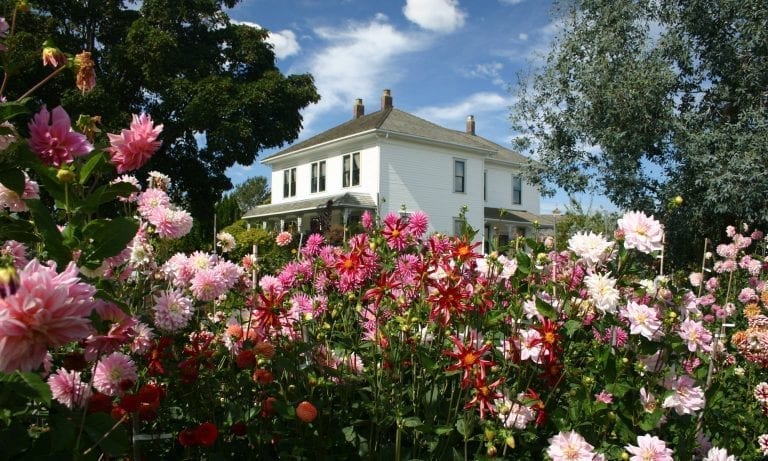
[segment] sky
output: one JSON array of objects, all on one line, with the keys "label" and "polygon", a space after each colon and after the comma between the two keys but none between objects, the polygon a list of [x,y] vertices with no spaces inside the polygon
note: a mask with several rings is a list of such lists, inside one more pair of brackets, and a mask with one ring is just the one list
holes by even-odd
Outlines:
[{"label": "sky", "polygon": [[[297,143],[351,119],[354,100],[362,97],[366,113],[379,111],[382,89],[391,89],[395,107],[448,128],[465,130],[467,116],[474,115],[476,122],[476,134],[511,148],[514,135],[508,120],[519,72],[527,73],[541,64],[558,29],[551,0],[243,0],[227,13],[233,21],[267,29],[276,57],[276,64],[283,74],[312,73],[321,101],[303,110],[303,127]],[[258,162],[278,149],[263,152],[252,166],[233,166],[227,173],[235,185],[253,176],[270,176],[270,169]],[[553,197],[542,197],[540,213],[551,213],[555,207],[564,212],[570,199],[559,192]],[[614,209],[604,198],[579,196],[584,210]]]}]

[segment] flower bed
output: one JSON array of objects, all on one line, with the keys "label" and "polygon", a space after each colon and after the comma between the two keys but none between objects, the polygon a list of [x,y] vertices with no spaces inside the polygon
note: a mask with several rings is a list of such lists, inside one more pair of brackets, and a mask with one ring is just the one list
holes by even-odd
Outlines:
[{"label": "flower bed", "polygon": [[[87,123],[75,131],[64,108],[39,109],[33,116],[22,102],[0,104],[6,122],[2,154],[17,162],[0,170],[0,459],[229,459],[236,456],[261,459],[535,459],[572,460],[762,459],[768,452],[768,332],[765,241],[761,232],[727,228],[722,244],[705,249],[701,267],[690,273],[665,273],[662,223],[638,211],[622,216],[612,240],[593,233],[576,233],[560,251],[544,238],[521,239],[484,256],[471,228],[459,236],[429,234],[426,214],[363,216],[364,231],[333,247],[318,233],[297,239],[287,233],[276,234],[275,247],[288,262],[275,273],[262,273],[256,253],[233,262],[226,255],[238,245],[228,233],[219,234],[219,247],[187,254],[163,254],[164,242],[182,237],[191,229],[190,215],[172,203],[167,192],[173,180],[159,173],[150,174],[147,188],[126,173],[142,166],[158,147],[162,128],[144,114],[136,114],[130,128],[101,140]],[[28,139],[13,124],[27,116]]]}]

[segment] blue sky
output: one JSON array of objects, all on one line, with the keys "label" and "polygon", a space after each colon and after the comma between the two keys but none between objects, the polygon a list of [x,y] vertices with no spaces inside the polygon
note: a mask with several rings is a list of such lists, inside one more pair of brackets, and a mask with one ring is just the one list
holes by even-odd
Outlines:
[{"label": "blue sky", "polygon": [[[557,31],[550,0],[244,0],[228,13],[233,20],[269,30],[279,69],[285,74],[308,73],[313,75],[322,101],[303,110],[304,128],[298,140],[305,139],[350,119],[354,100],[362,97],[367,114],[379,110],[382,90],[386,88],[392,91],[395,107],[449,128],[464,130],[467,115],[474,115],[478,134],[510,148],[513,135],[508,118],[518,72],[528,70],[540,63]],[[270,170],[257,161],[252,166],[234,166],[227,172],[235,185],[257,174],[269,177]],[[542,199],[541,213],[547,213],[557,206],[562,210],[569,200],[563,193]],[[605,200],[580,197],[584,208],[611,207]],[[271,152],[261,153],[260,159],[268,156]]]}]

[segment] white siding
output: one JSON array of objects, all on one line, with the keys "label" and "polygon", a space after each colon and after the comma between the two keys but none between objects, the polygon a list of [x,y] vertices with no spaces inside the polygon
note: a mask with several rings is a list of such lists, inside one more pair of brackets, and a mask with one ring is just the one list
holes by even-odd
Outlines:
[{"label": "white siding", "polygon": [[[390,141],[381,145],[381,209],[379,213],[383,216],[390,212],[400,212],[403,204],[409,212],[421,210],[427,213],[430,219],[430,231],[437,231],[452,235],[454,219],[458,217],[462,206],[468,206],[467,217],[471,225],[482,233],[483,211],[483,158],[477,154],[455,150],[442,149],[431,146]],[[455,158],[465,160],[465,193],[457,193],[453,191]],[[478,240],[483,237],[478,233]]]}]

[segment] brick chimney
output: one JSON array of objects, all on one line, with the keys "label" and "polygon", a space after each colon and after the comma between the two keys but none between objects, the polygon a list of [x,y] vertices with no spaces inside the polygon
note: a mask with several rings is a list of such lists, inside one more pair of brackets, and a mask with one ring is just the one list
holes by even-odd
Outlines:
[{"label": "brick chimney", "polygon": [[381,110],[390,109],[393,107],[393,99],[391,95],[391,91],[388,89],[384,89],[383,92],[381,99]]},{"label": "brick chimney", "polygon": [[475,120],[473,115],[469,115],[467,118],[466,125],[466,133],[468,134],[475,135]]},{"label": "brick chimney", "polygon": [[355,100],[355,104],[353,106],[353,116],[355,119],[360,117],[364,115],[365,111],[364,110],[363,100],[359,98]]}]

